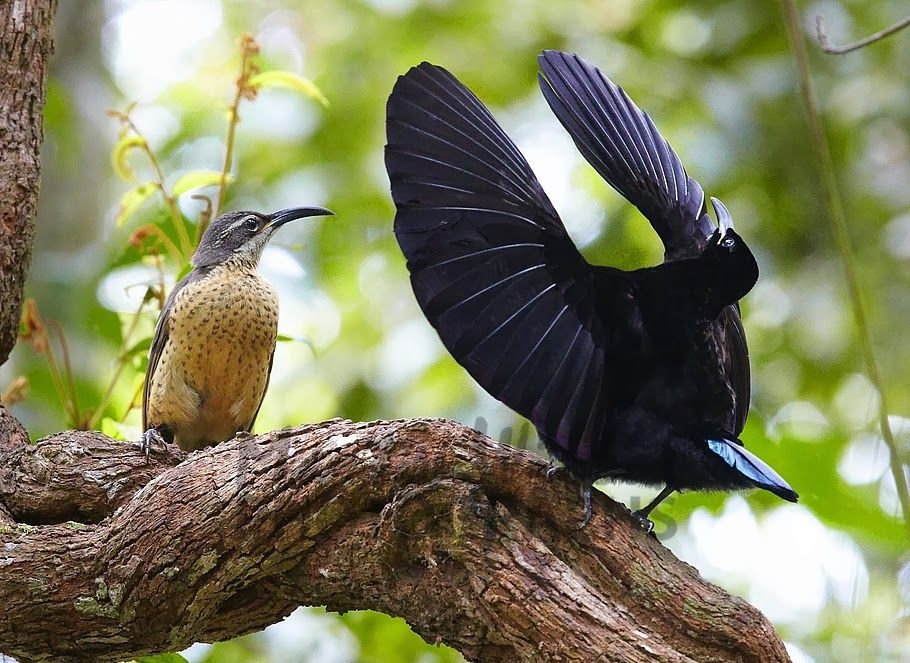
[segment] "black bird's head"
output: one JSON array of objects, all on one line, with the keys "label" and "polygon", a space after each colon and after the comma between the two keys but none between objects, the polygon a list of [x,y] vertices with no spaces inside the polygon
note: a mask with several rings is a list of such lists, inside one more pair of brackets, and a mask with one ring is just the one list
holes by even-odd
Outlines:
[{"label": "black bird's head", "polygon": [[733,230],[732,217],[729,211],[721,201],[712,197],[711,201],[718,220],[718,227],[708,239],[700,259],[708,266],[708,307],[711,312],[716,314],[727,305],[735,303],[751,290],[757,281],[759,273],[757,261],[744,240]]},{"label": "black bird's head", "polygon": [[207,228],[191,261],[194,268],[212,267],[233,260],[253,266],[257,265],[265,246],[278,228],[291,221],[308,217],[334,214],[330,210],[314,206],[286,209],[270,214],[264,214],[252,211],[234,211],[225,213],[217,217]]}]

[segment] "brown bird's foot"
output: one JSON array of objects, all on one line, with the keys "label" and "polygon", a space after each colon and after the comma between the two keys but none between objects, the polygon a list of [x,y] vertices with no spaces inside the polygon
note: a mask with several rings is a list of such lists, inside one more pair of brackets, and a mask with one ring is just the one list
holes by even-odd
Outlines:
[{"label": "brown bird's foot", "polygon": [[150,428],[144,432],[137,443],[140,449],[140,451],[144,453],[148,460],[152,447],[155,446],[162,449],[166,448],[166,441],[159,431],[155,428]]}]

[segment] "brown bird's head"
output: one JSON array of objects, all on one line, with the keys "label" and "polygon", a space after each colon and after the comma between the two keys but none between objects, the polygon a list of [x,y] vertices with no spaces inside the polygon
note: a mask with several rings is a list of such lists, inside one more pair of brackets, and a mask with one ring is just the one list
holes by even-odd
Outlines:
[{"label": "brown bird's head", "polygon": [[206,230],[191,261],[194,268],[212,267],[231,260],[236,260],[256,266],[265,246],[278,228],[291,221],[314,216],[333,215],[331,211],[323,207],[313,206],[286,209],[270,214],[264,214],[252,211],[234,211],[225,213],[217,217]]}]

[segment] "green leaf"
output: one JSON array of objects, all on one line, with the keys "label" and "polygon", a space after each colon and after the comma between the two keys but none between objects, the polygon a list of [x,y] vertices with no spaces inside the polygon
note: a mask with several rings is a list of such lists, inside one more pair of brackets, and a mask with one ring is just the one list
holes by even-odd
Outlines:
[{"label": "green leaf", "polygon": [[124,440],[128,438],[124,434],[120,423],[110,417],[102,417],[100,424],[101,432],[105,435],[113,439]]},{"label": "green leaf", "polygon": [[324,106],[328,108],[329,102],[316,85],[309,80],[296,74],[285,71],[274,70],[257,74],[250,78],[248,82],[249,86],[257,89],[269,87],[285,88],[295,90],[317,101]]},{"label": "green leaf", "polygon": [[[178,178],[173,187],[173,195],[178,196],[192,190],[209,186],[221,184],[222,172],[207,170],[199,170],[186,173]],[[229,173],[224,180],[229,183],[232,178]]]},{"label": "green leaf", "polygon": [[128,182],[136,181],[135,173],[128,162],[128,155],[130,151],[136,148],[147,148],[147,143],[143,138],[134,134],[125,133],[120,139],[114,147],[112,151],[112,167],[116,174],[124,180]]},{"label": "green leaf", "polygon": [[143,203],[159,188],[157,184],[153,182],[148,182],[131,189],[122,195],[116,221],[116,226],[121,227]]},{"label": "green leaf", "polygon": [[166,653],[164,654],[160,654],[149,656],[145,656],[135,659],[135,663],[187,663],[187,659],[176,653]]}]

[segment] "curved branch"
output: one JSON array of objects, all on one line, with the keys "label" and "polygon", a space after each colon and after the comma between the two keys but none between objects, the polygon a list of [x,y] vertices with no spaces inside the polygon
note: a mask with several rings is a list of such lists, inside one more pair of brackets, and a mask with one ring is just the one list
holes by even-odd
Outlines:
[{"label": "curved branch", "polygon": [[910,25],[910,15],[892,25],[877,32],[867,37],[842,46],[834,46],[830,43],[825,26],[824,20],[821,15],[816,15],[816,28],[818,40],[821,48],[825,53],[838,55],[845,54],[857,50],[883,39],[905,28]]},{"label": "curved branch", "polygon": [[[622,506],[600,496],[590,526],[577,530],[581,507],[576,482],[566,478],[546,479],[544,462],[533,454],[497,444],[473,430],[441,420],[358,423],[337,421],[232,440],[179,461],[170,451],[148,468],[136,471],[143,458],[134,447],[93,434],[71,432],[54,436],[0,459],[0,485],[15,477],[17,498],[6,492],[0,497],[14,518],[40,513],[49,518],[48,504],[71,504],[55,513],[97,513],[103,500],[85,498],[83,493],[112,495],[104,508],[117,510],[99,524],[0,525],[0,651],[28,660],[57,656],[69,660],[119,660],[147,652],[177,650],[193,642],[225,639],[268,626],[303,604],[326,605],[331,611],[370,608],[402,616],[427,639],[445,641],[472,659],[488,661],[537,660],[788,660],[784,647],[765,618],[745,602],[708,583],[637,526]],[[127,499],[140,474],[160,473]],[[21,499],[21,493],[42,493],[41,506]]]}]

